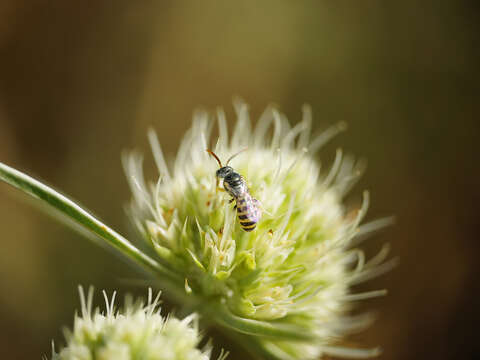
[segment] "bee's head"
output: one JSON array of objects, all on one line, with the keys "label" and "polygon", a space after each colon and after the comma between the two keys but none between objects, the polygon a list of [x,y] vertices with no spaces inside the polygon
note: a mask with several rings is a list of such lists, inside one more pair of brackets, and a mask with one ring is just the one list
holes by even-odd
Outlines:
[{"label": "bee's head", "polygon": [[232,167],[228,166],[229,162],[239,154],[247,149],[244,149],[231,156],[228,160],[225,166],[223,166],[221,161],[217,155],[212,151],[210,149],[206,149],[207,152],[214,157],[220,166],[220,167],[216,172],[216,177],[219,178],[225,179],[225,177],[231,174],[235,174],[235,172]]},{"label": "bee's head", "polygon": [[233,172],[234,172],[233,168],[229,166],[224,166],[222,167],[216,171],[216,176],[219,178],[224,178],[229,174]]}]

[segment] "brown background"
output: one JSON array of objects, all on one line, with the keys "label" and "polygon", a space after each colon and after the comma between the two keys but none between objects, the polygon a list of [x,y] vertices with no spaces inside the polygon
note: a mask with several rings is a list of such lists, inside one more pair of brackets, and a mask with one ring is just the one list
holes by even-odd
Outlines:
[{"label": "brown background", "polygon": [[[352,194],[351,201],[357,200],[363,188],[371,189],[372,203],[369,219],[395,213],[398,222],[365,245],[370,252],[387,240],[402,262],[394,271],[362,287],[368,289],[388,287],[390,296],[368,302],[364,307],[378,310],[380,319],[368,330],[350,341],[365,346],[383,345],[382,359],[467,359],[480,351],[476,334],[480,319],[478,311],[479,193],[478,139],[479,51],[476,2],[448,1],[214,1],[81,1],[4,0],[0,2],[0,160],[31,173],[77,199],[122,233],[129,234],[122,206],[130,197],[119,159],[122,149],[137,146],[146,150],[146,129],[153,124],[167,153],[173,155],[183,133],[189,127],[192,110],[198,106],[226,106],[230,115],[232,95],[240,95],[250,104],[254,118],[271,102],[276,102],[292,121],[298,122],[302,103],[312,104],[317,131],[341,119],[349,123],[349,131],[335,139],[321,157],[328,163],[336,146],[368,159],[369,170]],[[0,183],[0,358],[37,359],[49,351],[50,339],[61,340],[60,326],[71,325],[74,309],[78,307],[76,284],[93,284],[99,289],[144,292],[120,280],[139,276],[121,260],[44,215],[10,187]]]}]

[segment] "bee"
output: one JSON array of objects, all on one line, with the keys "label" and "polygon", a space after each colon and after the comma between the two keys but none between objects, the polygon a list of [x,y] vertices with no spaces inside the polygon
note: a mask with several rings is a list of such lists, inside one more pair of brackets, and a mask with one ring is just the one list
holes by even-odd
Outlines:
[{"label": "bee", "polygon": [[217,185],[219,180],[223,178],[223,185],[227,193],[232,197],[229,202],[231,203],[235,201],[234,211],[236,210],[238,219],[241,227],[244,231],[249,232],[254,230],[261,217],[260,202],[256,199],[252,197],[247,186],[245,179],[230,166],[228,165],[232,159],[247,149],[245,149],[240,151],[230,157],[224,167],[217,155],[211,150],[207,149],[207,152],[214,157],[221,167],[216,171]]}]

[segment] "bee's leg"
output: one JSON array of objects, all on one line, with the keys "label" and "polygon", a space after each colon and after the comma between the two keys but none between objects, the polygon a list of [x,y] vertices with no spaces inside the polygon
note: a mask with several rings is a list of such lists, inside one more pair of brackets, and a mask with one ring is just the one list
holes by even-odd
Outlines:
[{"label": "bee's leg", "polygon": [[[231,198],[229,201],[229,205],[230,204],[235,201],[235,198]],[[234,205],[233,210],[236,210],[237,208],[237,204],[235,204],[235,207]]]},{"label": "bee's leg", "polygon": [[226,191],[222,186],[221,188],[219,180],[220,179],[216,178],[216,184],[215,189],[216,187],[216,192],[224,192]]},{"label": "bee's leg", "polygon": [[223,193],[227,191],[223,188],[221,187],[219,187],[217,185],[216,190],[217,195],[219,192],[223,192]]}]

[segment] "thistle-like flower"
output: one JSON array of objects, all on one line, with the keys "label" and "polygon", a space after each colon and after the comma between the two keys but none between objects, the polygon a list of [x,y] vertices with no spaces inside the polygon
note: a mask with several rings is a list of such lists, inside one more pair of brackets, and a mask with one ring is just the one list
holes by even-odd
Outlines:
[{"label": "thistle-like flower", "polygon": [[[52,348],[52,360],[90,360],[94,359],[105,360],[132,360],[136,359],[155,360],[209,360],[211,349],[209,345],[203,350],[196,348],[201,340],[197,325],[197,316],[194,314],[180,320],[172,316],[162,317],[159,307],[159,295],[153,300],[151,288],[148,294],[148,301],[146,305],[139,301],[134,303],[131,297],[126,298],[124,310],[120,311],[115,309],[115,292],[109,300],[104,291],[106,311],[101,313],[98,308],[92,311],[93,287],[89,291],[86,299],[82,287],[79,287],[81,306],[81,316],[75,315],[73,331],[65,330],[67,345],[58,354]],[[223,352],[217,360],[224,360],[228,354]]]},{"label": "thistle-like flower", "polygon": [[146,241],[156,253],[160,262],[181,278],[175,285],[183,291],[213,323],[231,329],[232,336],[242,338],[252,352],[272,359],[314,359],[324,354],[352,357],[375,356],[379,350],[341,348],[337,341],[345,334],[362,329],[370,322],[370,316],[348,316],[351,302],[384,294],[383,290],[351,295],[351,286],[384,272],[392,264],[383,262],[388,252],[386,246],[372,259],[366,262],[363,252],[353,247],[368,233],[384,225],[389,220],[380,220],[360,226],[368,207],[368,193],[364,193],[362,206],[355,211],[348,211],[341,201],[364,169],[364,164],[338,151],[332,167],[323,174],[314,156],[325,143],[345,127],[342,123],[311,139],[311,110],[305,106],[302,121],[292,128],[285,117],[273,108],[267,108],[253,130],[250,123],[247,106],[241,102],[235,102],[237,120],[233,134],[229,138],[224,111],[218,110],[217,117],[219,135],[212,148],[221,160],[247,147],[247,151],[234,158],[230,164],[245,180],[252,197],[259,200],[259,209],[263,214],[254,231],[246,232],[240,226],[228,192],[223,191],[215,175],[218,165],[205,149],[210,148],[213,121],[207,112],[200,112],[195,115],[193,125],[184,137],[175,159],[167,165],[155,133],[151,130],[149,138],[160,175],[158,182],[146,183],[143,176],[142,158],[136,151],[124,156],[124,165],[133,194],[133,200],[129,209],[132,220]]}]

